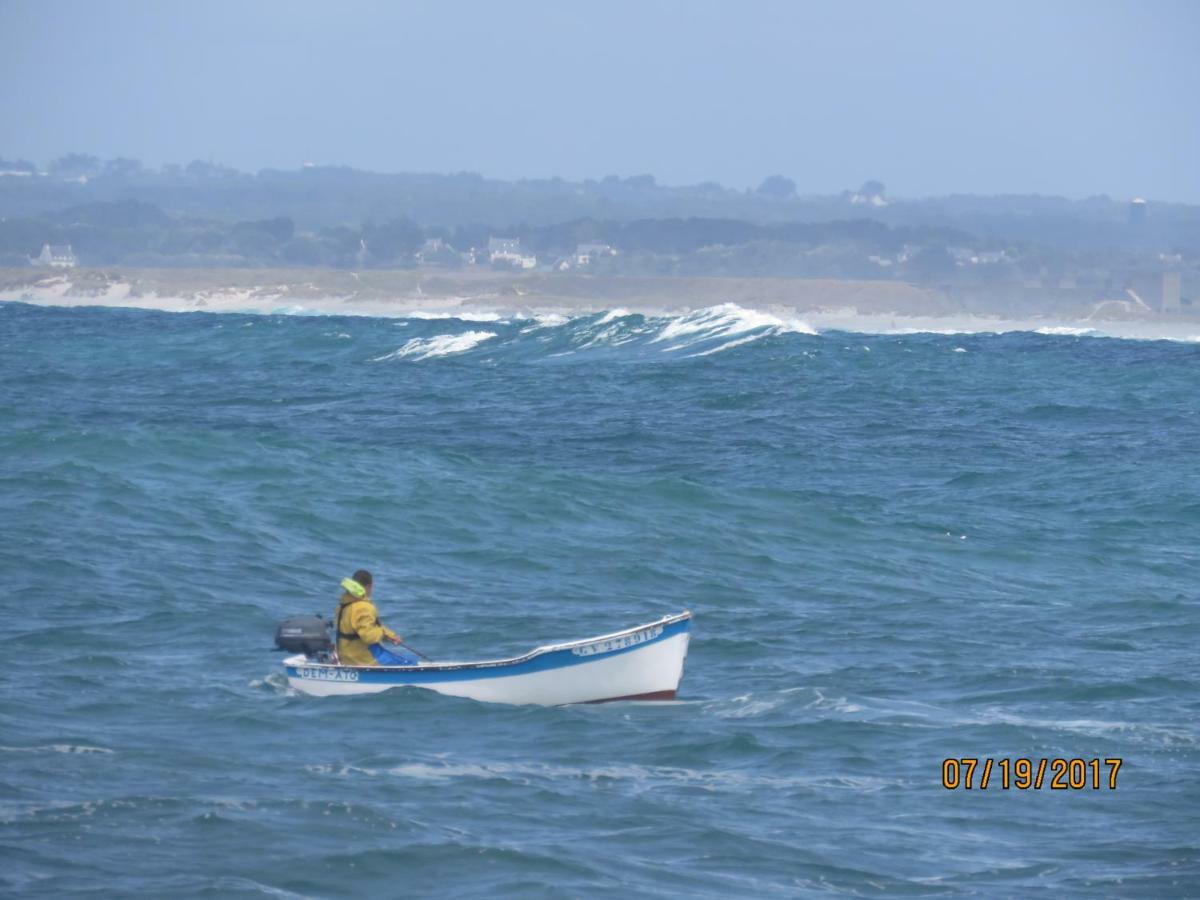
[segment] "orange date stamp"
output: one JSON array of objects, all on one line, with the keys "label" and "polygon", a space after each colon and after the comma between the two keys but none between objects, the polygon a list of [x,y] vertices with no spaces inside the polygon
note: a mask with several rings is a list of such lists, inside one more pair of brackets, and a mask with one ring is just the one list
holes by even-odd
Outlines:
[{"label": "orange date stamp", "polygon": [[1123,762],[1122,758],[1070,758],[945,758],[942,763],[942,786],[948,790],[986,790],[990,788],[1026,790],[1116,790],[1118,773]]}]

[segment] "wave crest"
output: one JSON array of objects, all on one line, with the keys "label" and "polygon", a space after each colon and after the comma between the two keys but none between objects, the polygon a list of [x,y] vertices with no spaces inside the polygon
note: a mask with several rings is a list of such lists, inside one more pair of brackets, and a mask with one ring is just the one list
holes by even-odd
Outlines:
[{"label": "wave crest", "polygon": [[465,352],[496,336],[494,332],[470,331],[457,335],[440,335],[429,338],[417,338],[409,341],[393,352],[376,357],[372,360],[377,362],[410,357],[417,361]]},{"label": "wave crest", "polygon": [[[401,359],[416,361],[472,351],[485,341],[497,340],[487,348],[489,352],[506,352],[550,358],[622,348],[622,353],[652,359],[666,353],[685,358],[708,356],[774,336],[785,334],[818,334],[808,323],[728,303],[674,315],[647,316],[619,308],[602,313],[571,317],[547,313],[490,322],[498,332],[467,330],[460,333],[414,338],[395,351],[373,358],[373,362]],[[461,317],[463,324],[473,320]]]}]

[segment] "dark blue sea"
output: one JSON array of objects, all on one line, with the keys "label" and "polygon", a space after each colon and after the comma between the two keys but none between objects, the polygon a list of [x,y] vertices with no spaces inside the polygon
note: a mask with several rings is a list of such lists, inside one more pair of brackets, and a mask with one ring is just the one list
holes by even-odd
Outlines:
[{"label": "dark blue sea", "polygon": [[[0,890],[8,896],[189,897],[510,897],[639,896],[1176,897],[1200,895],[1200,343],[1039,334],[823,334],[727,306],[669,319],[627,315],[476,321],[55,309],[0,304],[0,564],[7,657],[0,671]],[[312,699],[288,691],[271,638],[279,618],[334,610],[339,580],[362,566],[374,572],[382,617],[435,659],[514,656],[540,644],[601,634],[691,608],[694,634],[678,701],[553,708],[492,706],[409,688],[366,697]],[[1112,788],[1032,787],[944,788],[944,759],[1122,760]]]}]

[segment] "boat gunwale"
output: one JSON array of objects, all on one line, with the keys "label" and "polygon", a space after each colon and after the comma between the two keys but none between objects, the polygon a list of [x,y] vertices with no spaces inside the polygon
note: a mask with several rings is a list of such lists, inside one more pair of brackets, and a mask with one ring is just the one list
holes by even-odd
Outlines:
[{"label": "boat gunwale", "polygon": [[[380,674],[392,673],[401,674],[460,671],[478,669],[490,669],[524,664],[539,656],[618,638],[657,626],[667,627],[692,618],[692,611],[686,608],[683,612],[666,616],[654,621],[607,634],[555,644],[542,645],[518,657],[483,661],[435,662],[412,665],[350,665],[309,660],[305,654],[294,655],[283,660],[284,668],[297,667],[363,671]],[[638,650],[640,645],[615,649],[611,652]],[[597,660],[608,657],[607,652],[597,655]],[[655,641],[644,642],[647,646]]]}]

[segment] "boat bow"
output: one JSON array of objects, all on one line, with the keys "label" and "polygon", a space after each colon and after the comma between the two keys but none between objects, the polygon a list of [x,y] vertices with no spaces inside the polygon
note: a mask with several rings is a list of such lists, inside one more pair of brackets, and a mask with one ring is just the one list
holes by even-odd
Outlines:
[{"label": "boat bow", "polygon": [[423,663],[410,666],[346,666],[313,660],[303,655],[289,657],[284,663],[290,685],[305,694],[322,695],[371,693],[403,686],[424,687],[444,694],[500,703],[549,705],[627,700],[664,700],[674,698],[681,678],[690,635],[691,613],[686,611],[640,626],[592,638],[541,646],[520,657],[472,662]]}]

